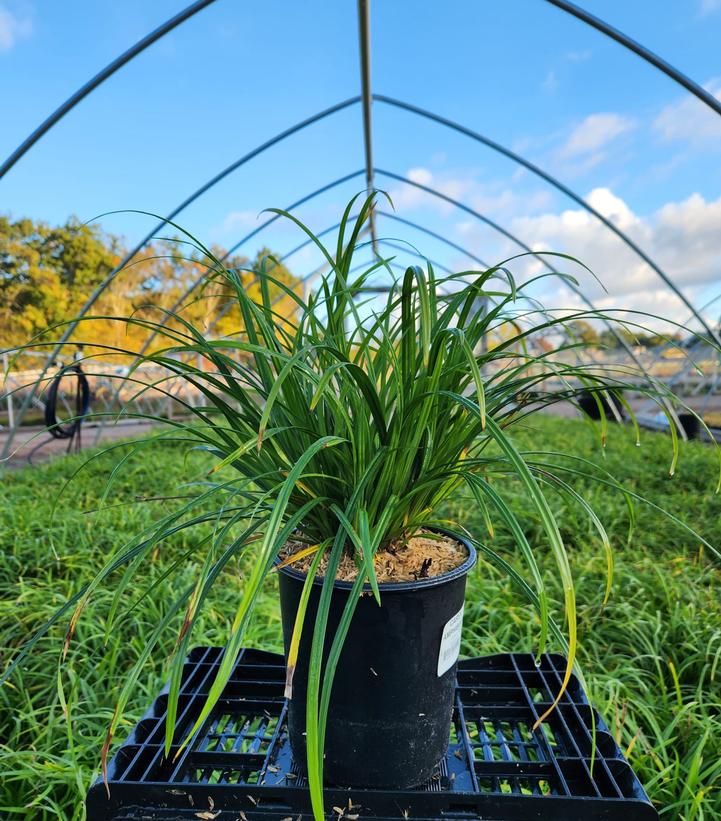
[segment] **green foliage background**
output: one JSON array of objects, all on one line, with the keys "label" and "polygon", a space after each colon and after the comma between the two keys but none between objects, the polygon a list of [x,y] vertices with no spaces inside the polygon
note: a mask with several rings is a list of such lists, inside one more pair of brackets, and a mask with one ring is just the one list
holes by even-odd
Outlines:
[{"label": "green foliage background", "polygon": [[[597,486],[577,481],[574,486],[592,505],[609,529],[616,552],[616,576],[611,600],[602,612],[605,566],[603,552],[582,513],[554,500],[577,581],[582,663],[595,701],[665,819],[712,821],[721,818],[721,571],[690,538],[648,508],[639,507],[634,537],[627,545],[628,517],[624,500]],[[0,816],[21,819],[83,819],[83,794],[98,771],[100,748],[121,685],[174,592],[161,580],[157,597],[145,600],[115,629],[104,647],[102,638],[113,588],[101,589],[80,621],[67,666],[58,678],[64,624],[54,628],[0,692]],[[203,474],[211,464],[203,454],[192,454],[189,463],[175,445],[157,445],[128,462],[102,512],[96,510],[117,454],[103,456],[71,483],[52,519],[55,492],[87,457],[83,454],[6,476],[0,491],[0,642],[4,667],[16,647],[92,576],[110,549],[161,515],[168,504],[156,497],[184,494],[180,481]],[[683,443],[679,471],[668,479],[669,441],[663,435],[645,434],[639,451],[628,431],[614,426],[604,452],[596,428],[582,421],[538,417],[515,435],[519,447],[555,449],[589,457],[611,471],[620,482],[682,518],[714,544],[721,544],[721,503],[712,486],[717,467],[712,449],[699,443]],[[538,635],[538,619],[503,576],[481,561],[468,584],[463,650],[468,655],[534,648]],[[197,641],[223,643],[240,594],[245,568],[240,560],[226,570],[198,624]],[[160,650],[154,653],[118,737],[119,743],[158,691],[175,636],[172,628]],[[281,650],[279,618],[272,581],[262,598],[246,643],[269,649]],[[201,537],[199,532],[179,536],[157,551],[148,567],[148,581],[160,578],[171,562]],[[458,497],[446,511],[480,538],[488,538],[472,501]],[[519,490],[510,483],[499,489],[523,519],[531,543],[541,540],[541,523],[521,507]],[[510,536],[499,528],[492,543],[525,573]],[[561,596],[550,555],[544,579],[555,596]],[[190,584],[197,569],[189,562],[173,586]]]},{"label": "green foliage background", "polygon": [[[74,216],[58,227],[24,218],[16,219],[0,214],[0,348],[10,348],[25,344],[34,336],[57,324],[73,320],[94,290],[128,253],[121,239],[102,231],[99,225],[82,223]],[[206,270],[207,259],[174,241],[157,239],[141,250],[130,264],[119,273],[91,310],[93,316],[150,316],[157,321],[160,315],[154,308],[169,309],[182,296],[190,284]],[[95,342],[133,349],[144,342],[148,333],[122,323],[106,320],[82,324],[74,336],[86,343]],[[201,327],[210,323],[226,303],[225,290],[212,283],[196,293],[183,309],[183,317]],[[225,262],[229,268],[250,268],[241,275],[251,297],[259,290],[252,273],[272,251],[262,247],[252,261],[236,253]],[[213,334],[220,336],[237,330],[240,324],[239,311],[230,309],[217,324]],[[292,286],[298,281],[283,264],[266,266],[278,280]],[[276,309],[282,316],[293,311],[291,301],[281,299]],[[216,246],[213,250],[221,258],[225,252]],[[59,336],[57,330],[49,339]]]}]

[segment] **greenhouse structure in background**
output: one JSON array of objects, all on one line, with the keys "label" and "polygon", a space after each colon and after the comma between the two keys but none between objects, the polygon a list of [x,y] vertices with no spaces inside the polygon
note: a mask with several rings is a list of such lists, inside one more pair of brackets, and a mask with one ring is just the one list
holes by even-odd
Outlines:
[{"label": "greenhouse structure in background", "polygon": [[[117,411],[127,394],[126,367],[106,374],[93,372],[91,388],[82,363],[73,363],[73,334],[79,321],[90,312],[109,286],[165,226],[182,217],[184,211],[236,171],[283,141],[291,140],[300,132],[345,110],[358,108],[365,155],[358,158],[358,166],[337,179],[327,180],[285,207],[290,212],[351,180],[368,190],[382,189],[390,183],[423,193],[508,241],[517,252],[535,257],[553,271],[553,259],[536,251],[527,239],[460,198],[455,198],[437,187],[375,164],[373,118],[391,108],[432,123],[475,144],[479,152],[490,151],[505,158],[583,210],[647,266],[684,307],[696,336],[641,350],[608,319],[605,330],[615,339],[625,358],[641,375],[664,382],[677,395],[688,398],[700,415],[713,408],[713,397],[721,392],[721,368],[711,342],[721,346],[720,325],[707,317],[720,315],[718,296],[703,306],[695,306],[679,286],[673,271],[663,267],[634,239],[566,183],[513,149],[436,111],[375,91],[372,82],[372,53],[370,30],[371,0],[358,0],[358,24],[360,92],[312,114],[246,151],[236,161],[219,171],[174,207],[123,258],[88,298],[74,323],[68,324],[54,348],[46,352],[39,363],[36,351],[29,365],[11,351],[2,352],[5,378],[0,410],[0,449],[4,460],[18,448],[18,433],[33,413],[41,413],[53,437],[73,441],[81,428],[78,419],[91,410],[95,418],[89,441],[98,441],[107,425],[115,424]],[[163,37],[212,4],[216,0],[198,0],[135,43],[82,86],[34,130],[0,166],[0,178],[6,175],[51,129],[116,72]],[[543,0],[595,30],[661,72],[721,117],[721,103],[713,94],[648,48],[580,7],[566,0]],[[380,226],[406,226],[464,256],[472,265],[487,268],[489,263],[465,246],[442,235],[437,226],[412,221],[386,207],[375,209],[368,228],[368,254],[378,256],[400,247],[384,236]],[[280,218],[274,214],[240,238],[226,252],[227,259]],[[173,312],[193,298],[205,279],[201,273],[170,308]],[[637,409],[640,421],[652,427],[668,427],[668,421],[651,415],[642,404]],[[300,276],[300,287],[311,290],[325,268],[319,266]],[[568,283],[582,304],[595,311],[596,305],[582,286]],[[282,251],[279,262],[289,261],[312,242],[308,240]],[[669,408],[682,437],[699,432]],[[166,398],[145,396],[142,401],[156,404],[160,416]],[[320,226],[319,236],[332,234],[339,226]],[[153,344],[157,330],[143,344],[140,356]],[[210,335],[224,314],[222,309],[208,328]],[[66,426],[61,423],[61,416],[72,419]],[[447,271],[441,263],[433,263],[438,270]],[[188,396],[186,401],[195,402],[199,397]]]}]

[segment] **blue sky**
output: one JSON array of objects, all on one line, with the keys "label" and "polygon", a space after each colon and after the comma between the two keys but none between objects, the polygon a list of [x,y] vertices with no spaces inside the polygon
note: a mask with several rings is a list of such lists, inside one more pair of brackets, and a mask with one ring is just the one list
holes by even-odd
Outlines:
[{"label": "blue sky", "polygon": [[[562,179],[625,230],[667,270],[693,300],[703,301],[718,292],[721,255],[717,240],[721,227],[721,119],[635,56],[541,0],[510,0],[506,2],[375,0],[372,16],[373,90],[406,100],[459,121],[514,149]],[[0,181],[0,211],[58,222],[74,213],[84,220],[109,210],[135,208],[165,213],[214,174],[269,137],[317,111],[359,92],[356,2],[219,1],[157,43],[81,103]],[[684,319],[684,313],[651,271],[622,247],[617,239],[544,183],[464,137],[378,103],[374,107],[375,165],[439,188],[508,227],[533,246],[577,253],[609,287],[607,297],[589,280],[583,283],[600,304],[647,309]],[[0,0],[0,154],[7,156],[52,109],[121,51],[186,4],[183,0],[117,3],[82,0]],[[272,149],[222,182],[178,219],[202,239],[228,246],[258,225],[257,214],[267,206],[285,206],[324,184],[362,167],[361,112],[356,105]],[[584,0],[585,6],[650,47],[716,93],[721,92],[721,0]],[[392,192],[399,215],[423,223],[491,261],[514,252],[512,245],[462,212],[381,176],[376,184]],[[336,221],[344,202],[363,185],[361,176],[304,205],[297,214],[319,232]],[[461,254],[415,232],[381,220],[380,233],[405,238],[448,266],[468,266]],[[282,253],[298,242],[292,227],[278,224],[241,249],[251,255],[262,242]],[[133,241],[152,227],[145,219],[123,215],[103,218],[103,226]],[[292,267],[303,275],[316,263],[311,251],[295,256]],[[570,294],[558,287],[547,296],[553,304],[574,302]]]}]

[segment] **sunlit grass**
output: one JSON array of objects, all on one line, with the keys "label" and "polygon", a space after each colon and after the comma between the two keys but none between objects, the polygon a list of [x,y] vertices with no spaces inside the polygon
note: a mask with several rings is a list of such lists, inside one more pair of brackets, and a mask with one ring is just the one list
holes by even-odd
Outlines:
[{"label": "sunlit grass", "polygon": [[[637,525],[631,544],[626,546],[628,518],[623,499],[593,484],[578,481],[573,485],[595,508],[609,529],[616,553],[615,583],[610,602],[601,610],[605,581],[605,559],[583,513],[555,499],[576,578],[582,661],[597,704],[651,796],[667,819],[707,821],[721,817],[721,604],[718,593],[721,573],[690,536],[642,506],[637,508]],[[68,724],[56,687],[65,623],[52,628],[0,694],[0,816],[21,819],[83,819],[83,794],[98,772],[100,748],[122,683],[179,585],[191,583],[197,568],[189,561],[179,580],[160,582],[156,596],[144,600],[112,630],[106,646],[102,642],[114,585],[99,589],[81,622],[61,678],[71,720]],[[3,556],[0,560],[0,641],[6,655],[87,581],[108,551],[157,517],[166,502],[135,502],[136,498],[184,494],[180,482],[211,465],[210,457],[194,453],[189,464],[173,445],[157,445],[128,462],[104,512],[85,513],[96,508],[117,455],[103,456],[73,482],[49,526],[56,491],[85,458],[85,454],[5,476],[0,511]],[[664,476],[668,455],[667,439],[656,434],[645,435],[639,452],[629,432],[612,426],[604,455],[596,432],[583,422],[538,418],[515,435],[520,448],[570,449],[608,468],[627,487],[653,499],[717,544],[721,543],[721,500],[708,492],[708,476],[715,468],[711,448],[693,442],[682,447],[679,473],[672,480]],[[469,579],[463,649],[466,654],[536,649],[538,620],[506,578],[482,561]],[[242,566],[229,565],[198,622],[196,642],[223,643],[240,594]],[[153,654],[138,684],[116,740],[121,740],[158,691],[174,638],[172,628]],[[273,581],[262,597],[246,643],[278,651],[282,647]],[[147,565],[147,582],[157,580],[199,537],[185,532],[161,548]],[[525,523],[530,540],[541,538],[541,525],[523,504],[521,491],[509,483],[502,493]],[[473,503],[457,497],[448,511],[482,538],[485,526]],[[521,573],[525,570],[509,535],[497,526],[493,544]],[[553,597],[560,595],[550,557],[543,563],[545,580]]]}]

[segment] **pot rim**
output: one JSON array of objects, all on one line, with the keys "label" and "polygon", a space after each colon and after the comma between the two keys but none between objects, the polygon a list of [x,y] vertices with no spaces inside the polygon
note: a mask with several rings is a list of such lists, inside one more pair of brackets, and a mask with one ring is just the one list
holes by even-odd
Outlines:
[{"label": "pot rim", "polygon": [[[403,592],[439,586],[463,576],[467,574],[477,562],[477,551],[470,541],[465,537],[453,532],[440,528],[427,528],[432,531],[454,539],[464,545],[469,553],[466,560],[459,566],[441,575],[410,581],[378,583],[380,592]],[[278,572],[300,581],[305,581],[307,575],[298,571],[289,565],[278,569]],[[336,580],[333,585],[333,589],[351,591],[354,582]],[[369,583],[364,583],[361,593],[373,592]],[[313,582],[314,585],[322,585],[325,577],[316,577]],[[274,564],[278,565],[280,561],[277,557]]]}]

